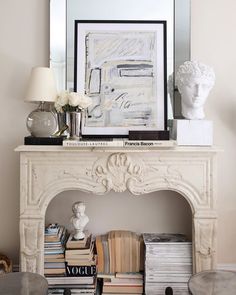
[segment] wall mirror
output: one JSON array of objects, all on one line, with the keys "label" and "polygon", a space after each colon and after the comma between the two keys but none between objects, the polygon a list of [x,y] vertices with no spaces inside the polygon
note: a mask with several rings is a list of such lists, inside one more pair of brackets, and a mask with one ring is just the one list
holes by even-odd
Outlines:
[{"label": "wall mirror", "polygon": [[58,91],[66,89],[73,90],[74,86],[74,24],[75,20],[167,20],[167,69],[168,91],[168,118],[178,117],[180,113],[180,98],[174,86],[174,79],[168,79],[172,75],[174,78],[174,73],[180,64],[190,59],[190,0],[118,0],[61,0],[50,0],[50,66],[54,71],[57,83]]}]

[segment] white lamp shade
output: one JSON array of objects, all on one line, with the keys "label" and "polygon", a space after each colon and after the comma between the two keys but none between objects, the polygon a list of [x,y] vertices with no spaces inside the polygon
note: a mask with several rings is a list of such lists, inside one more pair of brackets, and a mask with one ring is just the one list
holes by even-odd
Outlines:
[{"label": "white lamp shade", "polygon": [[56,100],[57,94],[56,86],[54,78],[52,69],[51,69],[47,67],[34,67],[31,72],[31,74],[26,94],[25,99],[26,102],[40,102],[38,101],[47,102],[53,102]]}]

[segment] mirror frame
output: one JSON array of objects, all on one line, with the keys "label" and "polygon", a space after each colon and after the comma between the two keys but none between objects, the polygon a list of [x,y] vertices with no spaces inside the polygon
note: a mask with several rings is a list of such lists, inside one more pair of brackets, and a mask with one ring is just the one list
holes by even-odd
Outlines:
[{"label": "mirror frame", "polygon": [[[175,76],[174,74],[180,65],[186,60],[190,60],[191,52],[191,41],[190,37],[191,27],[190,23],[191,17],[191,0],[173,0],[174,9],[173,13],[174,15],[174,34],[173,41],[174,39],[173,51],[173,77],[169,80],[167,85],[173,112],[172,116],[175,118],[181,117],[181,100],[180,95],[176,86],[175,85]],[[64,10],[63,14],[63,10],[59,17],[61,26],[62,27],[58,28],[58,22],[55,26],[55,12],[52,5],[58,0],[50,0],[50,67],[54,69],[54,63],[53,65],[55,59],[54,54],[55,52],[54,47],[57,42],[60,42],[60,45],[63,51],[64,61],[64,70],[61,75],[55,74],[57,85],[58,91],[67,89],[67,70],[68,72],[67,65],[67,10],[68,0],[63,0]],[[184,24],[180,25],[183,20]]]}]

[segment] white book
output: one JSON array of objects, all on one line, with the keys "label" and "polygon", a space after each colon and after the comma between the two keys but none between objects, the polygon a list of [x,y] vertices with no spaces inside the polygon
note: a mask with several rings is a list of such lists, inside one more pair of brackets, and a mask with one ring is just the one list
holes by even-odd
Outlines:
[{"label": "white book", "polygon": [[192,273],[192,266],[191,264],[187,265],[183,264],[184,265],[178,264],[165,264],[167,265],[162,264],[160,265],[156,265],[156,267],[150,267],[149,265],[149,271],[152,271],[153,273],[153,275],[161,273],[168,273],[172,272],[173,274],[174,272],[181,273]]},{"label": "white book", "polygon": [[123,147],[123,140],[96,140],[94,141],[90,140],[84,141],[86,140],[75,140],[65,139],[67,140],[63,140],[63,147],[101,147]]},{"label": "white book", "polygon": [[124,142],[123,146],[126,147],[140,148],[165,147],[170,147],[170,148],[175,146],[176,144],[176,142],[172,140],[124,140]]},{"label": "white book", "polygon": [[63,277],[46,277],[48,284],[52,285],[67,284],[93,284],[94,282],[94,277],[91,276],[87,277],[71,277],[65,276]]},{"label": "white book", "polygon": [[189,256],[183,257],[174,257],[168,256],[170,257],[156,257],[148,258],[150,257],[145,257],[145,263],[148,264],[153,263],[151,264],[168,263],[180,263],[178,264],[185,263],[192,263],[192,257],[187,257]]},{"label": "white book", "polygon": [[174,147],[176,144],[176,142],[172,140],[141,140],[143,141],[137,140],[120,139],[106,140],[75,140],[65,139],[67,140],[63,140],[63,147],[73,148],[74,147],[117,147],[138,148],[145,148],[166,147]]},{"label": "white book", "polygon": [[188,287],[187,283],[172,283],[174,282],[168,283],[161,282],[159,283],[147,283],[146,286],[145,291],[146,289],[146,294],[153,295],[161,295],[165,294],[165,290],[167,287],[171,287],[173,289],[174,295],[189,295]]},{"label": "white book", "polygon": [[164,282],[168,283],[175,282],[180,282],[187,283],[189,280],[191,276],[190,275],[187,277],[172,277],[170,278],[169,276],[165,275],[163,278],[159,277],[154,278],[150,276],[147,276],[146,280],[146,284],[148,282]]}]

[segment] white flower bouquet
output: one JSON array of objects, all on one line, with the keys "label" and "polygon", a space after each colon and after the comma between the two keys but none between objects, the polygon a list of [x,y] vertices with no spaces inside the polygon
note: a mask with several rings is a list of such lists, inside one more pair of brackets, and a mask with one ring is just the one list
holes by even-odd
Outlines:
[{"label": "white flower bouquet", "polygon": [[63,91],[58,95],[54,105],[57,112],[61,113],[66,112],[81,111],[89,107],[92,103],[92,99],[88,96],[75,92]]}]

